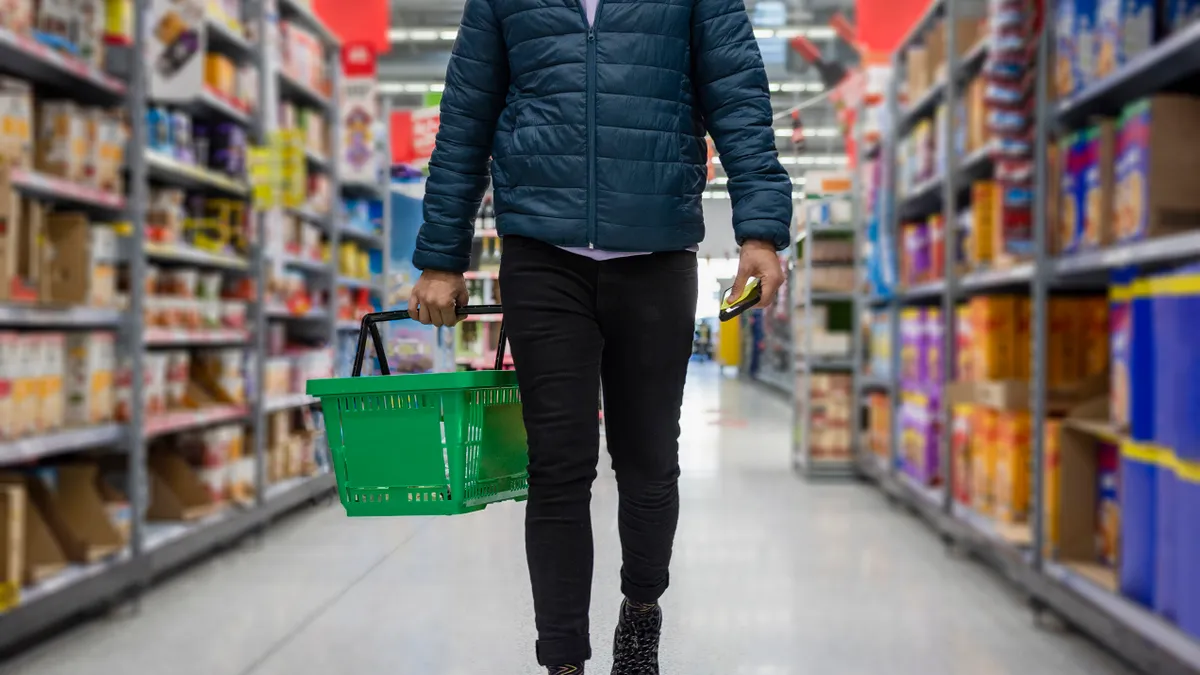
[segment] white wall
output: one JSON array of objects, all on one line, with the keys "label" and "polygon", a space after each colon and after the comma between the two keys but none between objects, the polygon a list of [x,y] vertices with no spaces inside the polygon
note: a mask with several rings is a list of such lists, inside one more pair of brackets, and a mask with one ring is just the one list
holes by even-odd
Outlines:
[{"label": "white wall", "polygon": [[722,258],[733,258],[737,256],[737,249],[732,226],[732,202],[727,199],[704,199],[703,203],[706,228],[706,238],[699,248],[699,257]]}]

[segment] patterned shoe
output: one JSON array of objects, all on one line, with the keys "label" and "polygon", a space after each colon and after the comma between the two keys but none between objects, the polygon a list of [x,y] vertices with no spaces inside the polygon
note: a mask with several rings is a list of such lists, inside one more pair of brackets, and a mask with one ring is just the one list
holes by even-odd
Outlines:
[{"label": "patterned shoe", "polygon": [[622,605],[620,620],[616,630],[614,645],[614,662],[612,675],[659,675],[658,653],[662,624],[662,610],[657,604],[644,605],[627,600]]},{"label": "patterned shoe", "polygon": [[584,667],[581,665],[563,665],[561,666],[551,666],[548,670],[549,675],[584,675]]}]

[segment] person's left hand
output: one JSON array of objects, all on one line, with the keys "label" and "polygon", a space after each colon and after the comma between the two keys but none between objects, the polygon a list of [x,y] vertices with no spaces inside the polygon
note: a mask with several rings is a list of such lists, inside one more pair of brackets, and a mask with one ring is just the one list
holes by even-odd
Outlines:
[{"label": "person's left hand", "polygon": [[729,297],[733,299],[739,298],[751,278],[758,278],[761,288],[762,298],[757,307],[767,307],[773,304],[783,281],[783,273],[775,246],[771,242],[760,240],[748,240],[741,246],[739,268]]}]

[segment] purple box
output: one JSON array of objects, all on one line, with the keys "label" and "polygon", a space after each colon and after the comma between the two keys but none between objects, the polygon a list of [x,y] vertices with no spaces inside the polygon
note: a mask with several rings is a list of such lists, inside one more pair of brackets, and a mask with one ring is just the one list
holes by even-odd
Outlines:
[{"label": "purple box", "polygon": [[923,332],[924,346],[923,353],[926,363],[926,380],[933,391],[940,393],[944,372],[944,344],[945,324],[943,320],[941,308],[930,308],[925,310],[923,325]]},{"label": "purple box", "polygon": [[920,383],[926,381],[927,371],[926,340],[924,336],[925,309],[908,307],[902,310],[900,320],[900,334],[901,340],[900,351],[901,369],[900,378],[903,383]]}]

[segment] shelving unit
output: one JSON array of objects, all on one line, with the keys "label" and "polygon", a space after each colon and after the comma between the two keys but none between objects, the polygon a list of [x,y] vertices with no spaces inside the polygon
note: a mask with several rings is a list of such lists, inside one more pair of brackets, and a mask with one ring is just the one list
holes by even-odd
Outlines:
[{"label": "shelving unit", "polygon": [[[1065,255],[1052,251],[1048,186],[1059,179],[1047,158],[1056,133],[1079,128],[1098,115],[1113,116],[1136,98],[1192,85],[1200,69],[1200,24],[1187,25],[1078,92],[1053,102],[1048,84],[1053,77],[1052,49],[1055,20],[1050,19],[1036,40],[1032,162],[1033,166],[1032,246],[1028,255],[967,271],[948,252],[942,278],[894,288],[892,294],[870,295],[860,278],[855,302],[860,312],[873,312],[888,325],[891,369],[885,378],[870,373],[860,344],[854,348],[856,397],[878,392],[890,395],[890,446],[887,459],[867,450],[862,417],[855,421],[856,464],[861,475],[877,483],[886,495],[926,520],[943,540],[991,565],[1029,597],[1036,617],[1051,613],[1088,634],[1142,672],[1158,675],[1195,675],[1200,672],[1200,642],[1154,612],[1111,588],[1113,571],[1097,572],[1101,565],[1054,560],[1048,531],[1047,468],[1051,459],[1046,432],[1051,404],[1048,380],[1051,293],[1093,293],[1107,289],[1109,271],[1130,266],[1155,267],[1200,259],[1200,233],[1190,232]],[[1027,296],[1031,310],[1028,342],[1029,388],[1005,389],[1028,399],[1030,451],[1030,510],[1026,520],[1012,523],[986,516],[958,499],[953,486],[959,479],[951,403],[965,391],[956,380],[959,341],[956,309],[966,300],[997,294]],[[902,107],[900,89],[910,49],[924,41],[940,19],[958,17],[978,6],[967,0],[935,0],[897,50],[886,103],[891,124],[880,150],[882,170],[879,210],[893,262],[902,259],[901,222],[939,213],[945,225],[945,251],[958,251],[958,211],[972,199],[966,188],[997,173],[994,142],[972,153],[954,152],[955,105],[949,105],[938,149],[943,172],[918,183],[904,195],[897,192],[899,144],[920,119],[933,116],[937,101],[957,102],[991,56],[986,36],[965,52],[956,48],[956,21],[945,21],[945,71],[954,75],[934,85],[912,106]],[[910,458],[904,455],[900,396],[912,383],[903,383],[901,313],[910,308],[936,308],[940,313],[940,353],[945,365],[939,375],[938,482],[929,485],[900,469]],[[1060,423],[1081,433],[1115,439],[1106,420],[1068,419]],[[1056,17],[1053,0],[1045,8],[1045,17]],[[871,159],[873,148],[863,148],[860,161]],[[860,231],[867,215],[861,213],[855,218]]]},{"label": "shelving unit", "polygon": [[[96,562],[70,562],[54,575],[12,589],[0,577],[0,653],[78,616],[139,593],[162,575],[264,527],[284,513],[333,493],[334,479],[317,461],[317,474],[270,477],[266,443],[272,415],[313,407],[316,400],[301,393],[264,396],[269,331],[276,321],[333,354],[341,326],[352,322],[340,318],[339,289],[347,286],[382,293],[377,281],[345,277],[338,271],[337,250],[342,236],[386,253],[387,233],[350,231],[336,205],[327,215],[306,207],[287,211],[322,228],[332,254],[323,262],[301,262],[329,303],[307,309],[285,306],[266,296],[271,274],[287,265],[281,254],[268,250],[269,232],[282,225],[285,208],[253,209],[248,181],[183,161],[149,146],[148,107],[161,104],[149,95],[149,68],[143,58],[147,3],[141,2],[134,13],[133,42],[127,48],[110,47],[113,73],[50,49],[32,38],[0,28],[0,72],[32,83],[36,96],[44,91],[88,105],[125,106],[130,124],[123,195],[25,168],[11,170],[12,185],[23,196],[89,215],[94,222],[120,223],[114,265],[126,265],[129,282],[124,304],[107,306],[0,304],[0,331],[113,331],[118,355],[128,364],[130,402],[146,401],[151,358],[170,352],[198,353],[220,346],[244,351],[245,398],[239,402],[201,401],[192,407],[150,410],[130,403],[128,419],[76,426],[0,440],[0,475],[41,462],[72,462],[78,453],[123,461],[125,474],[121,487],[131,514],[128,537],[114,553]],[[244,17],[206,17],[201,45],[259,73],[258,107],[251,109],[205,85],[191,101],[170,102],[170,107],[180,113],[244,128],[251,143],[264,144],[276,126],[279,98],[302,101],[324,114],[330,139],[323,153],[308,152],[307,170],[327,174],[331,195],[367,190],[359,184],[343,189],[338,180],[338,74],[341,68],[339,41],[306,7],[291,0],[247,3]],[[250,492],[219,504],[202,518],[165,519],[147,514],[157,486],[150,445],[165,439],[172,446],[180,434],[226,426],[247,429],[244,456],[254,465]],[[143,319],[156,301],[147,288],[151,265],[166,270],[192,270],[219,275],[228,284],[252,283],[244,326],[202,329],[151,325]],[[180,189],[245,205],[253,234],[244,248],[219,250],[151,237],[150,185]],[[279,18],[304,25],[323,39],[324,64],[333,77],[331,97],[284,73],[279,55],[261,45],[278,43]],[[387,180],[382,171],[372,192],[385,195]],[[311,437],[312,450],[326,443],[322,435]]]},{"label": "shelving unit", "polygon": [[[816,290],[818,283],[826,290],[835,280],[818,278],[820,274],[841,268],[853,272],[846,282],[852,284],[857,276],[851,203],[846,197],[825,197],[799,203],[796,208],[800,213],[795,240],[789,302],[795,317],[793,332],[794,340],[794,463],[798,472],[810,478],[851,476],[854,472],[851,440],[852,374],[854,366],[852,359],[854,320],[851,305],[854,299],[854,291]],[[828,331],[839,312],[843,315],[843,331]],[[844,245],[845,251],[829,250],[823,247]],[[819,389],[820,396],[814,396],[814,389]]]}]

